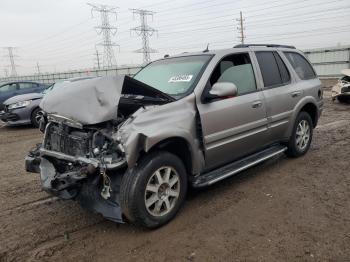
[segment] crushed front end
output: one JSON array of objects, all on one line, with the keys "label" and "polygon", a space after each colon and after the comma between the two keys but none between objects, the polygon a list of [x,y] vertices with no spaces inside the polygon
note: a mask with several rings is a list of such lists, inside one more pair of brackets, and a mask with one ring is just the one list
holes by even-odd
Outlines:
[{"label": "crushed front end", "polygon": [[[137,114],[147,112],[147,107],[152,108],[172,102],[173,98],[145,84],[126,76],[119,76],[115,77],[104,77],[73,82],[53,90],[46,94],[41,102],[40,106],[45,113],[40,122],[40,129],[44,134],[43,142],[29,152],[25,162],[27,171],[39,173],[43,189],[51,194],[63,199],[71,199],[78,200],[82,206],[101,214],[108,219],[118,222],[122,222],[122,212],[120,204],[119,190],[122,178],[128,168],[132,168],[136,163],[137,153],[143,149],[143,145],[148,142],[141,133],[147,133],[149,125],[145,126],[143,131],[132,127],[127,128],[127,132],[120,132],[121,129],[135,120]],[[145,123],[148,117],[141,117],[141,122]],[[155,124],[157,120],[153,117],[151,123]]]},{"label": "crushed front end", "polygon": [[43,143],[38,145],[35,149],[30,151],[26,159],[26,170],[29,172],[39,172],[43,189],[49,193],[63,199],[74,199],[79,201],[83,207],[87,208],[101,214],[108,219],[118,222],[122,222],[122,214],[119,202],[119,187],[122,175],[126,168],[123,147],[114,136],[119,122],[113,121],[91,126],[85,126],[66,118],[55,115],[49,115],[47,118],[48,122],[45,126],[45,133]]}]

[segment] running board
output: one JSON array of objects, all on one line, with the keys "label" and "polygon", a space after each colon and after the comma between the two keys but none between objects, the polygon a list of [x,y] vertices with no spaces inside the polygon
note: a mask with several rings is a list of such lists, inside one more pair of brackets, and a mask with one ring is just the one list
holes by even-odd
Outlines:
[{"label": "running board", "polygon": [[193,187],[203,187],[211,185],[224,179],[240,172],[260,163],[284,152],[287,150],[287,147],[280,145],[276,145],[246,157],[240,160],[236,161],[214,170],[207,173],[202,174],[196,177],[192,182]]}]

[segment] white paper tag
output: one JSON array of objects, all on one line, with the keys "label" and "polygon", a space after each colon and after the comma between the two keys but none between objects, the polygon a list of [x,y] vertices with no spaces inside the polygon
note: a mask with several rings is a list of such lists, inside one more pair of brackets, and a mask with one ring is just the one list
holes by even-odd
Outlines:
[{"label": "white paper tag", "polygon": [[168,83],[184,82],[190,82],[193,76],[194,75],[177,75],[179,76],[174,76],[169,79]]}]

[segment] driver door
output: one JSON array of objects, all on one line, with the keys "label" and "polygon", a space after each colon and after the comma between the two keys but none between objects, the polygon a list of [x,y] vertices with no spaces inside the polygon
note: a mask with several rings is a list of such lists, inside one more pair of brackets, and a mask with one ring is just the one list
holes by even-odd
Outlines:
[{"label": "driver door", "polygon": [[265,101],[261,90],[257,88],[253,66],[249,53],[240,53],[224,57],[215,68],[207,84],[207,92],[216,82],[230,82],[236,84],[238,91],[237,97],[229,97],[198,103],[198,109],[200,115],[204,140],[206,164],[206,169],[210,169],[233,161],[244,156],[254,152],[265,146],[268,140],[268,123],[266,111]]}]

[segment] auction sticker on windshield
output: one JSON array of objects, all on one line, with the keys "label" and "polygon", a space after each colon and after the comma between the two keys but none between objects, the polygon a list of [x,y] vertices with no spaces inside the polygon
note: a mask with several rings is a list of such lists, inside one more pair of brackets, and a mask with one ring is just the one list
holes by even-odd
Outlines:
[{"label": "auction sticker on windshield", "polygon": [[170,83],[183,82],[190,82],[193,76],[194,75],[177,75],[179,76],[174,76],[170,78],[168,82]]}]

